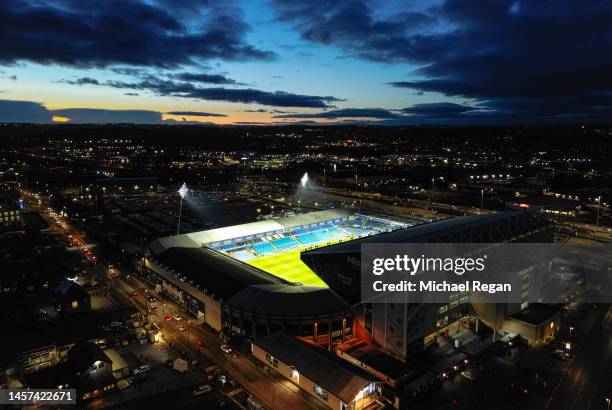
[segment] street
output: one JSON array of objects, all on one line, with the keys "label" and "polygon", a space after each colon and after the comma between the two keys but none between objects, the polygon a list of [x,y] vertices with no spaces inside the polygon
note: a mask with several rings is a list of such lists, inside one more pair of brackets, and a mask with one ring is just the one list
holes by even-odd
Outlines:
[{"label": "street", "polygon": [[609,304],[600,306],[592,326],[586,336],[585,341],[579,348],[559,388],[556,397],[549,408],[563,410],[597,410],[609,408],[605,400],[606,396],[612,387],[612,312]]}]

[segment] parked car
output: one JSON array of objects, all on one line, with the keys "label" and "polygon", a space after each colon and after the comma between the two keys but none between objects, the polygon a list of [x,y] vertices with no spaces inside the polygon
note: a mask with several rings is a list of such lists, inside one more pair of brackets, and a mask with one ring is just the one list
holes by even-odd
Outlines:
[{"label": "parked car", "polygon": [[181,332],[186,330],[186,326],[182,325],[178,325],[177,328],[180,332],[181,330]]},{"label": "parked car", "polygon": [[476,379],[476,377],[474,373],[471,370],[467,369],[459,373],[466,379],[471,381]]},{"label": "parked car", "polygon": [[230,346],[226,344],[224,344],[220,346],[220,348],[224,353],[228,354],[232,352],[232,350]]},{"label": "parked car", "polygon": [[212,391],[212,387],[210,385],[206,384],[207,385],[202,385],[197,388],[193,391],[193,396],[199,396],[208,393]]},{"label": "parked car", "polygon": [[174,315],[173,316],[174,320],[179,321],[183,320],[182,319],[182,316],[181,316],[177,314],[176,314]]},{"label": "parked car", "polygon": [[201,347],[205,345],[203,340],[201,339],[196,339],[195,342],[195,344]]},{"label": "parked car", "polygon": [[166,321],[170,321],[172,320],[172,316],[166,315],[165,317],[164,315],[164,320]]},{"label": "parked car", "polygon": [[133,370],[133,374],[136,375],[143,373],[145,373],[151,370],[150,367],[150,365],[143,365]]}]

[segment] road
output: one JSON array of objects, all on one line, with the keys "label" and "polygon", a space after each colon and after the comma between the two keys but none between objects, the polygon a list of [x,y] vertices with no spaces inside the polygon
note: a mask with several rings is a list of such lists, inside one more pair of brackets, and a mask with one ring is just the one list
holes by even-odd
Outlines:
[{"label": "road", "polygon": [[[80,231],[58,215],[49,213],[48,197],[35,198],[28,192],[29,205],[43,215],[56,232],[64,233],[71,245],[79,248],[90,265],[88,271],[99,279],[106,281],[119,293],[123,301],[139,310],[146,316],[149,307],[145,299],[146,296],[153,294],[158,298],[157,309],[149,312],[149,322],[158,322],[166,340],[185,350],[189,351],[196,357],[202,354],[211,359],[218,366],[226,371],[230,377],[234,379],[256,398],[270,408],[277,409],[326,409],[324,405],[281,376],[269,373],[259,368],[249,359],[241,355],[235,358],[222,352],[220,348],[222,342],[217,334],[200,326],[194,319],[172,300],[156,292],[144,281],[122,270],[112,251],[90,243],[85,232]],[[172,316],[176,314],[182,316],[182,320],[164,320],[164,316]],[[196,340],[202,341],[205,345],[197,346]],[[192,320],[187,331],[188,320]],[[186,330],[178,329],[182,325]],[[135,297],[134,291],[139,292]]]},{"label": "road", "polygon": [[[220,348],[222,341],[216,334],[197,325],[195,321],[170,299],[156,293],[137,277],[120,274],[118,278],[113,280],[115,289],[119,290],[125,298],[131,298],[135,307],[145,313],[145,288],[148,294],[154,294],[160,300],[157,302],[158,308],[150,314],[150,321],[159,323],[166,340],[173,343],[178,347],[188,350],[196,357],[201,354],[211,359],[216,364],[227,372],[230,377],[235,380],[259,400],[271,408],[278,409],[324,409],[325,407],[315,399],[287,380],[274,374],[270,374],[259,368],[249,359],[243,355],[239,355],[235,358],[222,352]],[[164,316],[173,316],[179,314],[183,320],[164,320]],[[197,340],[203,341],[204,346],[200,346],[196,344]],[[187,320],[192,320],[187,332]],[[185,326],[185,330],[178,329],[180,325]],[[133,296],[134,290],[139,292],[137,296]]]},{"label": "road", "polygon": [[587,334],[583,344],[579,348],[559,388],[556,396],[550,408],[556,410],[604,410],[608,408],[605,399],[612,389],[612,311],[609,304],[600,306],[600,307],[592,326]]},{"label": "road", "polygon": [[[231,410],[237,410],[241,408],[225,397],[217,389],[205,395],[194,397],[191,392],[198,386],[192,386],[176,390],[166,393],[132,401],[121,406],[115,407],[118,409],[138,409],[147,410],[159,408],[164,409],[182,410],[220,408]],[[220,403],[225,403],[221,407]]]}]

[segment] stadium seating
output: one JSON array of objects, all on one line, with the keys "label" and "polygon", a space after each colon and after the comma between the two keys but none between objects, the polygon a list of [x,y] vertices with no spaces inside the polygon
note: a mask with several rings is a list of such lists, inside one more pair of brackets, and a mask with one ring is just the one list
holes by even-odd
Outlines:
[{"label": "stadium seating", "polygon": [[328,241],[336,239],[331,233],[325,230],[319,230],[315,232],[314,231],[314,235],[319,238],[319,241]]},{"label": "stadium seating", "polygon": [[261,255],[263,255],[274,252],[275,248],[269,243],[265,242],[259,242],[261,243],[254,244],[253,247],[254,250]]},{"label": "stadium seating", "polygon": [[283,237],[285,238],[278,239],[272,242],[271,242],[277,249],[282,250],[290,248],[299,245],[296,241],[291,238],[287,237]]},{"label": "stadium seating", "polygon": [[321,239],[314,233],[303,233],[305,234],[298,235],[297,238],[299,242],[306,245],[316,243],[321,241]]},{"label": "stadium seating", "polygon": [[233,257],[239,260],[246,261],[254,258],[256,256],[252,254],[252,253],[245,249],[243,249],[237,251],[231,255]]},{"label": "stadium seating", "polygon": [[282,233],[271,233],[264,237],[252,240],[242,240],[238,237],[234,243],[223,245],[217,242],[213,248],[226,253],[239,260],[248,261],[259,257],[290,250],[326,244],[330,242],[345,238],[366,236],[388,231],[393,229],[393,225],[380,220],[374,220],[358,215],[354,220],[339,222],[328,222],[315,226],[295,228],[291,231]]}]

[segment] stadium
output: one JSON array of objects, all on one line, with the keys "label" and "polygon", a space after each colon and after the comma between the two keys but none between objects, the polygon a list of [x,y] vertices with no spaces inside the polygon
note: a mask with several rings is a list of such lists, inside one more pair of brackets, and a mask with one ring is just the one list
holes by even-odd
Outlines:
[{"label": "stadium", "polygon": [[332,343],[352,337],[367,340],[395,358],[405,362],[411,354],[424,348],[443,331],[466,319],[476,311],[481,321],[496,330],[511,329],[517,333],[545,334],[554,317],[546,313],[546,320],[527,328],[514,317],[525,309],[537,309],[528,304],[471,306],[467,295],[459,295],[447,305],[411,305],[409,309],[397,304],[360,304],[360,253],[362,243],[402,243],[425,242],[448,243],[552,242],[552,224],[530,211],[508,212],[451,218],[432,222],[394,218],[348,209],[327,210],[162,238],[151,243],[149,253],[143,260],[142,274],[162,292],[171,297],[187,310],[217,331],[253,340],[279,333],[302,337],[331,349]]},{"label": "stadium", "polygon": [[306,251],[403,229],[420,222],[403,220],[358,212],[352,209],[331,209],[174,236],[159,239],[150,244],[150,254],[144,261],[147,278],[192,313],[219,331],[223,329],[249,337],[268,334],[276,330],[292,328],[295,334],[310,336],[326,333],[330,327],[344,333],[347,329],[346,322],[352,318],[350,306],[328,286],[324,280],[302,261],[301,254]]}]

